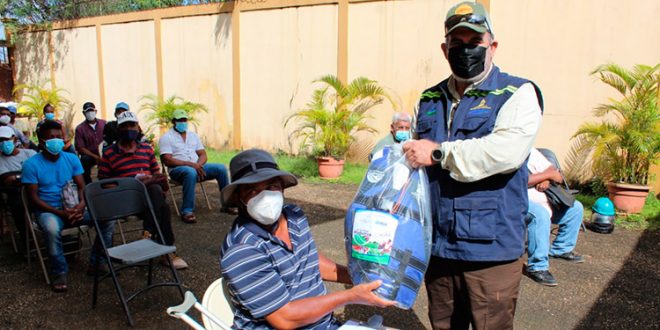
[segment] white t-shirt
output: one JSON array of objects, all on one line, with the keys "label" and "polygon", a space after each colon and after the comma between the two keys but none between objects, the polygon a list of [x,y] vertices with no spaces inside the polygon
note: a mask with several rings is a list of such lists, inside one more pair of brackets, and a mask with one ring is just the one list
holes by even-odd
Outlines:
[{"label": "white t-shirt", "polygon": [[[531,174],[541,173],[553,165],[535,148],[532,148],[530,155],[528,160],[527,167]],[[546,194],[543,192],[538,191],[535,187],[528,188],[528,195],[529,201],[543,206],[549,213],[552,217],[552,209],[548,201]]]},{"label": "white t-shirt", "polygon": [[160,155],[171,154],[174,159],[183,161],[196,162],[199,158],[196,151],[205,149],[197,134],[191,131],[187,131],[185,141],[180,133],[171,128],[161,137],[159,143]]},{"label": "white t-shirt", "polygon": [[10,157],[0,153],[0,175],[10,172],[21,171],[25,161],[36,154],[35,150],[27,149],[18,149],[19,153]]}]

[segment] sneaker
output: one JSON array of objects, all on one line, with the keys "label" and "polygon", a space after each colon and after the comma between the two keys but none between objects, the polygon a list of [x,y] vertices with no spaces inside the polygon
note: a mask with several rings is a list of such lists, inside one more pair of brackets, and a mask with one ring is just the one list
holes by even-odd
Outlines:
[{"label": "sneaker", "polygon": [[547,270],[542,270],[538,271],[527,271],[526,275],[531,279],[538,283],[542,284],[543,285],[553,287],[558,285],[558,284],[553,275]]},{"label": "sneaker", "polygon": [[[170,253],[169,256],[173,266],[175,269],[180,270],[188,268],[188,264],[182,258],[177,256],[176,253]],[[164,255],[161,262],[161,264],[165,266],[169,266],[168,260]]]},{"label": "sneaker", "polygon": [[570,262],[577,263],[583,263],[585,260],[583,256],[576,254],[575,253],[571,251],[560,255],[551,255],[552,258],[562,259]]}]

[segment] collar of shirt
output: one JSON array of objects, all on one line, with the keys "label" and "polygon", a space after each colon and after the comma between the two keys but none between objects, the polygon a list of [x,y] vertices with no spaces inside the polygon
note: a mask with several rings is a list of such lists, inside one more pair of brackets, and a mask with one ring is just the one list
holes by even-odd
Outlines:
[{"label": "collar of shirt", "polygon": [[[281,246],[287,250],[290,250],[284,242],[262,227],[256,221],[245,215],[239,215],[239,225],[243,226],[247,230],[257,236],[262,238],[262,239],[270,241]],[[285,216],[290,231],[292,224],[288,217],[286,216],[284,208],[282,212]],[[279,221],[273,225],[273,231],[278,228]],[[292,247],[293,245],[293,238],[290,234],[292,241]]]}]

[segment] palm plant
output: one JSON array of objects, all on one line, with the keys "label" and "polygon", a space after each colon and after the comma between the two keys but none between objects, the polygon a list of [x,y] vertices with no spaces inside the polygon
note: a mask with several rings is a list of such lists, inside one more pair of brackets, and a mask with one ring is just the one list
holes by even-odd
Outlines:
[{"label": "palm plant", "polygon": [[19,98],[18,111],[22,114],[30,118],[35,117],[40,119],[43,115],[43,109],[46,104],[50,104],[54,106],[56,110],[63,110],[68,113],[67,109],[73,108],[73,105],[64,94],[69,94],[67,90],[57,87],[49,80],[42,84],[20,84],[14,87],[13,91]]},{"label": "palm plant", "polygon": [[300,139],[300,149],[310,151],[314,155],[320,157],[332,157],[339,160],[343,159],[354,141],[356,132],[367,132],[372,133],[376,131],[366,123],[366,119],[373,118],[365,113],[370,109],[387,99],[394,106],[390,96],[374,81],[364,77],[358,77],[346,85],[334,75],[327,75],[313,81],[325,85],[313,91],[312,99],[305,107],[286,118],[284,125],[285,127],[293,120],[300,123],[290,135],[290,139],[295,138]]},{"label": "palm plant", "polygon": [[196,126],[198,119],[196,116],[201,112],[207,113],[208,109],[202,104],[188,101],[178,96],[174,95],[164,100],[157,96],[152,94],[141,96],[140,101],[143,102],[139,111],[147,111],[149,112],[146,117],[147,122],[157,125],[163,128],[170,125],[175,110],[181,109],[187,112],[189,116],[188,121],[192,123]]},{"label": "palm plant", "polygon": [[630,70],[615,64],[605,64],[596,68],[591,74],[597,76],[599,80],[617,90],[622,96],[621,100],[609,99],[609,103],[599,105],[593,113],[602,120],[598,123],[583,123],[573,137],[574,141],[569,156],[569,167],[573,168],[573,174],[578,177],[590,167],[592,173],[606,180],[643,185],[648,185],[650,165],[657,163],[660,158],[660,114],[658,110],[660,72],[660,63],[654,66],[636,65]]}]

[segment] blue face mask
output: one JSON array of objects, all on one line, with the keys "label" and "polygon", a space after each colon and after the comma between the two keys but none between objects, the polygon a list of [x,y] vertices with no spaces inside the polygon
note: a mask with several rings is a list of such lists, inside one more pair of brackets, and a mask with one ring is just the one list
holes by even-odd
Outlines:
[{"label": "blue face mask", "polygon": [[8,141],[3,141],[1,145],[2,153],[5,155],[11,155],[13,152],[15,148],[15,143],[11,140],[6,140]]},{"label": "blue face mask", "polygon": [[180,133],[184,133],[186,132],[188,127],[188,123],[186,122],[176,122],[175,125],[175,130],[179,132]]},{"label": "blue face mask", "polygon": [[45,119],[50,120],[54,120],[55,118],[55,114],[53,113],[45,113]]},{"label": "blue face mask", "polygon": [[62,150],[64,146],[64,142],[63,139],[58,138],[54,138],[45,141],[45,148],[50,154],[54,155],[58,155]]},{"label": "blue face mask", "polygon": [[406,141],[410,139],[410,131],[406,131],[397,131],[395,134],[395,138],[398,142],[402,142]]}]

